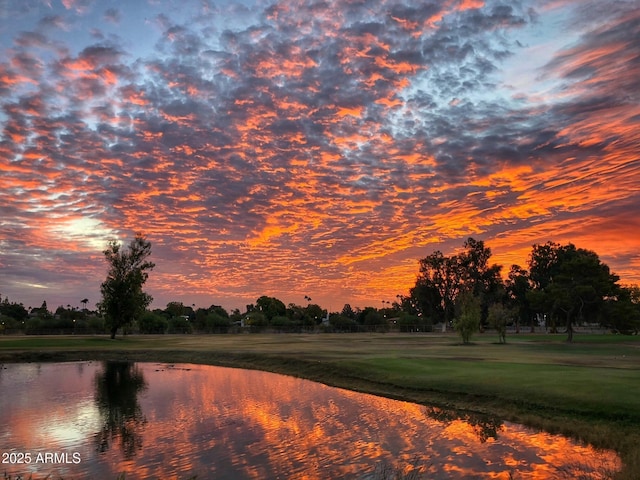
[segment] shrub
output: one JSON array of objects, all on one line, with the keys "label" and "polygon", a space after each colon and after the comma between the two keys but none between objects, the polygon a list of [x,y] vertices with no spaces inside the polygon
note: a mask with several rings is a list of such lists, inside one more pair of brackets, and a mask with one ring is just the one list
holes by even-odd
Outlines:
[{"label": "shrub", "polygon": [[250,331],[255,332],[260,332],[263,328],[267,326],[267,320],[265,316],[262,312],[257,311],[253,311],[248,314],[245,320],[245,326],[250,327]]},{"label": "shrub", "polygon": [[9,316],[0,313],[0,333],[7,333],[16,332],[23,328],[23,323]]},{"label": "shrub", "polygon": [[272,327],[277,331],[291,331],[295,328],[295,324],[293,320],[285,316],[278,315],[273,317],[270,323]]},{"label": "shrub", "polygon": [[145,334],[163,334],[167,331],[169,324],[166,318],[160,315],[147,311],[142,316],[138,321],[138,325],[140,333]]},{"label": "shrub", "polygon": [[105,323],[103,318],[95,316],[91,316],[86,319],[87,329],[87,333],[97,334],[101,333],[105,333],[106,329],[105,328]]},{"label": "shrub", "polygon": [[185,318],[181,316],[173,317],[168,321],[168,333],[182,333],[184,334],[192,332],[192,326],[190,322]]},{"label": "shrub", "polygon": [[37,317],[33,317],[28,319],[25,323],[25,334],[38,334],[42,333],[44,328],[43,326],[44,322],[41,318]]},{"label": "shrub", "polygon": [[358,332],[358,324],[355,320],[344,315],[334,315],[330,317],[330,324],[334,331],[343,332]]},{"label": "shrub", "polygon": [[389,330],[389,326],[386,318],[377,311],[372,309],[365,314],[363,323],[368,331],[385,332]]},{"label": "shrub", "polygon": [[396,321],[399,329],[402,332],[429,332],[433,330],[433,327],[430,319],[428,319],[423,316],[412,315],[405,312],[401,312],[399,317]]},{"label": "shrub", "polygon": [[227,317],[225,317],[217,313],[210,313],[206,316],[205,323],[205,331],[209,333],[227,333],[231,324],[231,320]]}]

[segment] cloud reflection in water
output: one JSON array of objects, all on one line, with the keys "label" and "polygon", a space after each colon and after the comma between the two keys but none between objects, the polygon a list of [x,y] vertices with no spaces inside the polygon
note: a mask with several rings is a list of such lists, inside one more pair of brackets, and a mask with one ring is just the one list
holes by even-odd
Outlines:
[{"label": "cloud reflection in water", "polygon": [[[80,465],[30,465],[27,471],[35,474],[71,477],[91,475],[97,478],[113,478],[125,471],[127,478],[223,478],[246,479],[281,478],[314,479],[339,478],[369,479],[380,465],[422,470],[427,478],[508,478],[509,474],[522,479],[554,478],[560,470],[577,475],[588,469],[617,468],[620,462],[614,454],[599,452],[560,436],[534,431],[492,418],[455,417],[452,412],[334,388],[300,379],[263,372],[198,365],[134,364],[113,365],[92,363],[72,364],[41,364],[28,381],[19,381],[25,369],[34,369],[34,365],[9,365],[0,378],[0,390],[14,389],[13,403],[5,395],[0,400],[0,422],[9,426],[0,438],[5,449],[20,451],[70,450],[82,452]],[[124,402],[106,402],[107,378],[118,379],[112,386],[131,380]],[[68,439],[45,435],[50,421],[69,431]],[[78,423],[77,416],[87,419],[86,396],[94,396],[94,421]],[[110,442],[98,449],[94,440],[104,434],[105,420],[115,420],[107,424]],[[133,449],[126,438],[118,438],[122,431],[135,440]],[[17,474],[27,470],[7,470]]]}]

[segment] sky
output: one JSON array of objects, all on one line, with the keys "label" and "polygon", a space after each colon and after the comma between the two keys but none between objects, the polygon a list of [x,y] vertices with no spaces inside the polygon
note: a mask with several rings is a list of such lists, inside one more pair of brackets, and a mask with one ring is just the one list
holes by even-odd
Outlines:
[{"label": "sky", "polygon": [[110,239],[129,244],[137,231],[147,235],[156,265],[145,287],[159,309],[172,300],[203,308],[213,304],[242,309],[263,294],[303,306],[307,298],[334,312],[344,305],[381,307],[408,292],[415,282],[419,259],[437,251],[454,254],[469,236],[485,242],[505,275],[512,264],[526,265],[532,245],[552,241],[594,250],[626,284],[640,283],[640,11],[638,1],[520,0],[292,0],[194,1],[130,0],[0,0],[0,295],[28,306],[78,306],[85,297],[95,306],[108,268],[102,252]]}]

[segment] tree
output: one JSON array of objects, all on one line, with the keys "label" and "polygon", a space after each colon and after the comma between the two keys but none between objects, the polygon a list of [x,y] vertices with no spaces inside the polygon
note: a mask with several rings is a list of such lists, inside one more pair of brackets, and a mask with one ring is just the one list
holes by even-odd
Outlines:
[{"label": "tree", "polygon": [[497,299],[502,292],[503,285],[500,276],[501,265],[489,265],[491,251],[483,242],[469,237],[463,245],[466,250],[457,255],[445,256],[439,250],[420,260],[420,271],[415,285],[411,291],[412,304],[416,306],[419,314],[448,324],[453,319],[456,300],[461,291],[469,291],[481,301],[481,319],[486,319],[488,305]]},{"label": "tree", "polygon": [[356,315],[356,313],[353,309],[350,304],[346,303],[343,308],[341,312],[341,315],[349,319],[355,319]]},{"label": "tree", "polygon": [[388,330],[388,322],[386,318],[382,315],[380,311],[372,307],[366,307],[361,314],[362,319],[362,323],[367,331],[371,331],[384,332]]},{"label": "tree", "polygon": [[417,279],[415,286],[410,291],[410,295],[407,297],[402,296],[400,299],[401,309],[408,314],[430,319],[433,322],[445,322],[445,310],[444,306],[446,302],[442,298],[440,290],[432,278],[426,276],[422,276]]},{"label": "tree", "polygon": [[34,313],[36,314],[38,318],[45,320],[51,320],[53,317],[52,313],[48,310],[48,308],[46,300],[44,300],[40,308],[33,308],[31,311],[32,315]]},{"label": "tree", "polygon": [[0,302],[0,314],[11,318],[17,322],[23,322],[27,320],[29,314],[26,308],[21,304],[13,302],[9,302],[8,297],[4,297],[6,298]]},{"label": "tree", "polygon": [[323,309],[317,304],[310,304],[304,308],[305,322],[306,325],[311,325],[315,326],[321,323],[327,312]]},{"label": "tree", "polygon": [[621,286],[615,296],[613,296],[607,299],[603,313],[601,323],[610,328],[615,332],[625,334],[637,334],[640,330],[640,286],[636,285],[631,285],[627,286]]},{"label": "tree", "polygon": [[105,315],[112,339],[114,339],[118,329],[131,323],[143,313],[152,300],[151,296],[141,289],[148,278],[148,272],[156,266],[147,259],[151,253],[151,244],[142,234],[138,233],[129,245],[127,250],[123,250],[121,245],[115,241],[111,241],[103,252],[109,265],[109,269],[106,280],[101,285],[102,300],[99,304],[99,308]]},{"label": "tree", "polygon": [[531,285],[528,272],[518,265],[512,265],[505,286],[509,304],[517,313],[516,318],[516,333],[518,333],[520,323],[525,324],[530,321],[531,333],[535,332],[532,312],[527,294],[531,291]]},{"label": "tree", "polygon": [[529,277],[532,289],[526,293],[527,301],[533,310],[545,314],[547,320],[546,327],[550,327],[552,333],[556,333],[556,323],[557,311],[554,300],[549,293],[549,287],[559,265],[558,252],[563,247],[559,244],[550,241],[543,245],[534,244],[529,259]]},{"label": "tree", "polygon": [[286,313],[286,307],[284,303],[280,300],[274,297],[262,296],[256,300],[256,308],[263,313],[268,321],[277,316],[284,316]]},{"label": "tree", "polygon": [[455,301],[461,286],[460,264],[457,256],[445,257],[440,251],[436,251],[432,254],[419,260],[420,269],[416,284],[411,293],[420,312],[428,316],[434,316],[437,321],[449,322],[453,319]]},{"label": "tree", "polygon": [[465,251],[459,255],[461,281],[465,290],[471,291],[480,301],[481,309],[481,325],[485,325],[487,321],[489,305],[498,301],[504,296],[504,286],[500,274],[502,266],[495,264],[490,266],[489,261],[492,254],[490,248],[485,246],[484,241],[472,239],[470,236],[464,244]]},{"label": "tree", "polygon": [[470,291],[464,291],[458,296],[456,303],[457,316],[454,322],[454,328],[459,334],[464,344],[468,344],[472,335],[479,330],[481,319],[481,303],[480,298],[476,296]]},{"label": "tree", "polygon": [[183,303],[177,301],[173,301],[168,303],[164,311],[168,314],[169,318],[176,317],[184,315],[185,307]]},{"label": "tree", "polygon": [[552,319],[556,316],[564,320],[569,342],[573,341],[574,324],[579,321],[596,321],[599,313],[605,306],[607,299],[614,297],[620,288],[617,284],[619,277],[611,273],[607,265],[601,262],[597,254],[589,250],[577,248],[571,243],[564,246],[549,242],[542,246],[534,245],[530,260],[530,277],[538,291],[529,296],[538,308],[542,307],[548,310]]},{"label": "tree", "polygon": [[506,336],[507,326],[511,320],[512,316],[512,312],[501,303],[495,303],[490,306],[488,312],[488,322],[497,332],[499,336],[499,343],[506,343]]},{"label": "tree", "polygon": [[210,313],[214,313],[224,318],[230,318],[229,314],[222,306],[213,304],[206,310]]}]

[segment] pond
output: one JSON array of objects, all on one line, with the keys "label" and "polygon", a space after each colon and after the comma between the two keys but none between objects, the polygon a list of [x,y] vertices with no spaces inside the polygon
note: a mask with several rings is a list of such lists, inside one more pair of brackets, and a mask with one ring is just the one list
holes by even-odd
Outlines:
[{"label": "pond", "polygon": [[493,418],[481,418],[331,387],[301,379],[264,372],[201,365],[111,362],[0,364],[0,436],[1,470],[10,478],[116,479],[123,473],[127,479],[167,478],[180,479],[331,479],[342,478],[365,479],[395,478],[397,472],[422,474],[419,478],[436,479],[510,478],[519,479],[570,478],[606,478],[605,473],[619,468],[619,458],[612,452],[597,451],[566,438],[532,430]]}]

